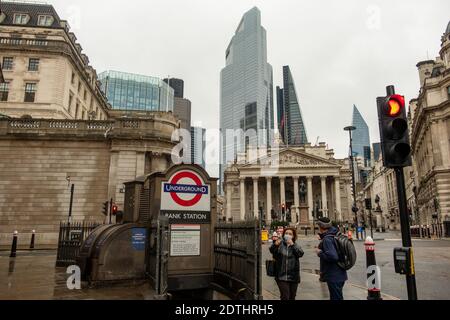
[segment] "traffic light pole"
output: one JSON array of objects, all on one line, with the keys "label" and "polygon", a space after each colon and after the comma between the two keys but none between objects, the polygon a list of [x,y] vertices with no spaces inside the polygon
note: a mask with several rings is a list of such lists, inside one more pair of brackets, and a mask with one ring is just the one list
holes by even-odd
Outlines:
[{"label": "traffic light pole", "polygon": [[[403,247],[410,248],[412,253],[412,244],[409,221],[409,218],[407,210],[407,205],[405,188],[403,168],[395,168],[397,187],[398,197],[399,211],[401,227],[402,239],[402,243]],[[414,268],[414,263],[413,256],[411,256],[411,274],[407,274],[406,278],[408,297],[409,300],[417,300],[417,292],[415,275]]]}]

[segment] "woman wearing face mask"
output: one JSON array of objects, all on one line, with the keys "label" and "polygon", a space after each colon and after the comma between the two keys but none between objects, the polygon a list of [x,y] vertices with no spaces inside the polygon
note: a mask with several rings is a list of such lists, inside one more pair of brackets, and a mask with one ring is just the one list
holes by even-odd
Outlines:
[{"label": "woman wearing face mask", "polygon": [[276,262],[276,274],[275,279],[280,290],[281,300],[295,300],[298,286],[300,282],[300,264],[299,260],[304,254],[304,252],[296,242],[297,238],[296,230],[292,228],[286,228],[283,233],[282,239],[279,239],[271,245],[270,251]]}]

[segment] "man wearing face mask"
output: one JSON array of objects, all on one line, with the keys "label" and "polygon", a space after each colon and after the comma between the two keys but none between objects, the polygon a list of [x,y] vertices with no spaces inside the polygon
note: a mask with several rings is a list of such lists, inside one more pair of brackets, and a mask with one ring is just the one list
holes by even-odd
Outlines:
[{"label": "man wearing face mask", "polygon": [[270,250],[276,262],[275,273],[276,273],[275,278],[280,291],[281,300],[295,300],[298,286],[300,282],[300,264],[299,259],[304,255],[304,251],[302,249],[296,242],[297,238],[297,234],[295,228],[286,228],[283,233],[282,239],[275,241],[270,248]]}]

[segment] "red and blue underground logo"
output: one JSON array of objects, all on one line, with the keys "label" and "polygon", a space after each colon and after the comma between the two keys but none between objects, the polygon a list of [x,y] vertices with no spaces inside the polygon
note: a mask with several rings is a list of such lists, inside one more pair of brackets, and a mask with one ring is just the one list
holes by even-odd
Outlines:
[{"label": "red and blue underground logo", "polygon": [[[186,207],[191,207],[197,204],[201,200],[203,195],[208,194],[209,189],[207,185],[203,185],[201,179],[197,175],[192,172],[188,171],[182,171],[173,176],[172,180],[168,183],[164,183],[164,192],[170,193],[170,195],[174,202],[181,206]],[[191,194],[194,196],[182,199],[179,195],[181,194]],[[184,184],[179,184],[180,179],[184,181]],[[188,182],[192,182],[192,184],[187,184]]]}]

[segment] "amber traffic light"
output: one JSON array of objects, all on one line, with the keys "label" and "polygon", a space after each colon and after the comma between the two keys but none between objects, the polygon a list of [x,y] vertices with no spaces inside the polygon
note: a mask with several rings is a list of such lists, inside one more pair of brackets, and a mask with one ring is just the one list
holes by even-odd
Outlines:
[{"label": "amber traffic light", "polygon": [[388,95],[385,97],[381,97],[377,98],[381,145],[383,159],[383,163],[386,168],[394,168],[410,166],[411,164],[411,148],[409,140],[409,134],[407,116],[405,105],[405,97],[394,93],[393,87],[388,87]]}]

